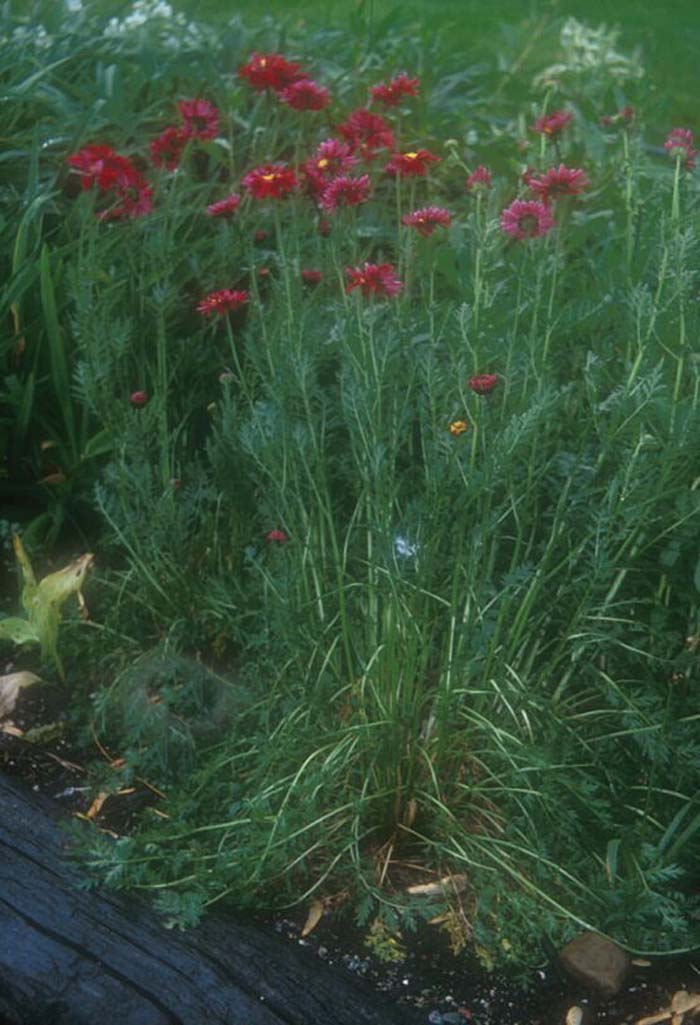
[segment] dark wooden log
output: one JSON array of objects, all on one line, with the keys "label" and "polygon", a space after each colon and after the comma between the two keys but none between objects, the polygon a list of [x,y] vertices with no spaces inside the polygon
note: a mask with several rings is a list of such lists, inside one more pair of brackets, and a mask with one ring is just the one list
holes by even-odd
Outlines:
[{"label": "dark wooden log", "polygon": [[322,963],[313,953],[290,944],[268,927],[224,913],[213,914],[202,926],[181,934],[167,930],[150,909],[124,894],[79,891],[80,874],[65,861],[65,840],[54,804],[0,773],[0,1020],[13,1025],[411,1025],[425,1020],[423,1014],[393,1004],[342,970]]}]

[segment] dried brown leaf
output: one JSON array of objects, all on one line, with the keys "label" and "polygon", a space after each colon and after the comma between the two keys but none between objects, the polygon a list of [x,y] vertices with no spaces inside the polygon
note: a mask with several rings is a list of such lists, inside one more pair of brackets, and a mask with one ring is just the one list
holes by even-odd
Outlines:
[{"label": "dried brown leaf", "polygon": [[322,901],[316,900],[310,906],[306,921],[301,932],[301,938],[309,935],[317,926],[324,914],[324,905]]},{"label": "dried brown leaf", "polygon": [[41,682],[40,678],[33,673],[25,671],[5,675],[0,677],[0,719],[6,718],[13,710],[20,694],[23,689],[37,682]]}]

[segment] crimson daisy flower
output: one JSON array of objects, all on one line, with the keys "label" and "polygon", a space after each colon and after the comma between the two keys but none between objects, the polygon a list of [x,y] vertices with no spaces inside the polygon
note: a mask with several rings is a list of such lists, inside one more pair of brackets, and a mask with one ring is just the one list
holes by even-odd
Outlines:
[{"label": "crimson daisy flower", "polygon": [[420,82],[419,78],[410,78],[406,72],[402,72],[387,83],[381,83],[371,88],[371,98],[388,107],[394,107],[398,105],[404,96],[419,96]]},{"label": "crimson daisy flower", "polygon": [[556,224],[550,209],[546,204],[538,201],[531,201],[515,200],[501,212],[501,227],[503,232],[517,239],[533,238],[547,235]]},{"label": "crimson daisy flower", "polygon": [[429,206],[417,210],[403,217],[403,224],[410,227],[414,227],[420,235],[426,237],[431,235],[438,226],[450,227],[452,220],[452,213],[446,209],[433,206]]},{"label": "crimson daisy flower", "polygon": [[283,544],[287,543],[290,539],[286,532],[278,529],[274,529],[265,534],[265,539],[271,543]]},{"label": "crimson daisy flower", "polygon": [[473,173],[467,178],[467,189],[474,191],[485,191],[492,188],[492,175],[489,169],[484,165],[479,165]]},{"label": "crimson daisy flower", "polygon": [[131,184],[117,186],[114,191],[117,202],[97,214],[98,218],[105,221],[139,217],[147,215],[153,211],[153,191],[150,185],[139,175]]},{"label": "crimson daisy flower", "polygon": [[133,407],[138,409],[143,408],[147,405],[150,400],[149,394],[145,391],[139,390],[132,393],[130,397],[130,402]]},{"label": "crimson daisy flower", "polygon": [[319,204],[326,212],[333,213],[341,206],[354,206],[362,204],[369,199],[371,191],[371,180],[369,174],[358,177],[343,175],[334,178],[323,187]]},{"label": "crimson daisy flower", "polygon": [[364,296],[380,295],[388,297],[398,296],[404,285],[396,275],[394,265],[386,263],[378,265],[365,262],[362,267],[354,268],[347,268],[346,272],[350,280],[346,290],[349,293],[359,288]]},{"label": "crimson daisy flower", "polygon": [[207,206],[206,211],[209,216],[216,217],[231,217],[237,210],[241,203],[241,199],[240,195],[233,193],[227,197],[213,204]]},{"label": "crimson daisy flower", "polygon": [[310,79],[301,79],[287,86],[278,94],[281,102],[298,111],[319,111],[329,106],[331,102],[331,95],[329,90]]},{"label": "crimson daisy flower", "polygon": [[537,119],[533,127],[533,130],[550,138],[555,139],[560,135],[564,128],[568,126],[573,120],[573,115],[570,111],[560,110],[547,115],[544,115]]},{"label": "crimson daisy flower", "polygon": [[216,314],[223,316],[230,312],[235,311],[247,305],[250,297],[249,292],[245,290],[223,289],[209,294],[202,299],[197,307],[197,311],[206,316]]},{"label": "crimson daisy flower", "polygon": [[152,162],[158,167],[171,171],[176,170],[180,163],[184,149],[191,134],[183,127],[171,127],[166,128],[150,145],[150,151]]},{"label": "crimson daisy flower", "polygon": [[674,158],[679,157],[685,157],[685,166],[687,170],[691,170],[695,165],[695,158],[697,154],[694,145],[693,134],[691,130],[683,128],[675,128],[670,131],[664,144],[664,147],[669,155]]},{"label": "crimson daisy flower", "polygon": [[359,150],[362,156],[369,161],[376,157],[376,150],[386,148],[391,150],[395,149],[395,139],[393,131],[387,121],[380,115],[373,113],[365,108],[361,108],[351,113],[344,123],[339,126],[339,131],[351,145],[354,151]]},{"label": "crimson daisy flower", "polygon": [[542,177],[530,176],[528,184],[531,190],[545,203],[567,196],[578,196],[590,185],[590,181],[585,171],[566,167],[563,163],[558,168],[552,167]]},{"label": "crimson daisy flower", "polygon": [[261,54],[254,52],[247,63],[239,69],[240,77],[247,79],[250,85],[259,92],[269,88],[278,93],[296,81],[307,77],[303,71],[300,64],[289,60],[279,53]]},{"label": "crimson daisy flower", "polygon": [[401,177],[419,175],[424,177],[427,173],[429,164],[440,162],[441,158],[425,149],[403,153],[395,153],[385,168],[385,173]]},{"label": "crimson daisy flower", "polygon": [[314,285],[321,283],[323,279],[323,274],[321,270],[315,269],[301,269],[301,276],[304,283]]},{"label": "crimson daisy flower", "polygon": [[311,158],[304,163],[303,168],[307,187],[311,194],[318,197],[332,178],[344,174],[355,166],[359,161],[357,157],[353,155],[351,147],[348,143],[335,139],[327,139],[319,145]]},{"label": "crimson daisy flower", "polygon": [[218,135],[220,128],[220,112],[217,107],[208,100],[197,99],[179,101],[178,107],[184,123],[183,128],[191,137],[203,140],[214,139]]},{"label": "crimson daisy flower", "polygon": [[468,387],[474,392],[479,395],[488,395],[496,388],[500,381],[499,375],[495,374],[483,374],[472,376],[468,381]]},{"label": "crimson daisy flower", "polygon": [[67,163],[81,175],[81,182],[83,190],[90,190],[95,184],[101,191],[107,191],[117,186],[128,187],[142,178],[130,159],[119,154],[111,147],[106,145],[89,145],[67,158]]},{"label": "crimson daisy flower", "polygon": [[266,164],[252,170],[243,179],[243,186],[249,189],[255,199],[285,199],[298,188],[298,181],[294,170],[283,163],[275,164]]}]

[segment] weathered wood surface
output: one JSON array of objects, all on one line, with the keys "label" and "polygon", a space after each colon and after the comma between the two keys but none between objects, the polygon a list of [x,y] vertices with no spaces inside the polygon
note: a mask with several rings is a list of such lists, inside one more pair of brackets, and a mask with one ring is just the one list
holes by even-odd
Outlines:
[{"label": "weathered wood surface", "polygon": [[425,1021],[425,1015],[393,1004],[339,968],[324,964],[310,951],[296,947],[267,928],[229,915],[215,914],[200,927],[182,934],[166,930],[148,908],[127,896],[104,891],[87,893],[76,888],[80,877],[62,856],[66,839],[58,824],[56,806],[0,773],[0,1021],[18,1025],[413,1025]]}]

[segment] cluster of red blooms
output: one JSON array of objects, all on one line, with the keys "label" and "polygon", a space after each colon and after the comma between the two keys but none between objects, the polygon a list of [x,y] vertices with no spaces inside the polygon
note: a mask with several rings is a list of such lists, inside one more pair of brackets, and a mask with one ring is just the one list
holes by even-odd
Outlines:
[{"label": "cluster of red blooms", "polygon": [[239,69],[239,75],[243,78],[257,91],[269,90],[277,94],[279,101],[297,111],[319,111],[329,106],[331,102],[331,94],[327,88],[318,84],[306,74],[299,63],[289,60],[280,54],[265,54],[253,53],[248,62]]},{"label": "cluster of red blooms", "polygon": [[185,148],[191,141],[198,139],[205,141],[216,138],[220,130],[220,112],[210,101],[202,99],[180,100],[178,107],[182,121],[181,125],[167,127],[151,144],[150,149],[151,159],[156,166],[171,171],[176,170],[180,165]]},{"label": "cluster of red blooms", "polygon": [[112,201],[97,214],[101,220],[109,220],[138,217],[150,213],[153,207],[152,189],[130,158],[119,154],[107,145],[89,145],[67,159],[68,164],[81,175],[82,189],[87,190],[95,187]]},{"label": "cluster of red blooms", "polygon": [[691,130],[683,128],[675,128],[670,131],[664,144],[665,149],[671,157],[682,160],[686,170],[692,170],[695,166],[696,158],[698,154],[694,147],[694,143],[693,134]]}]

